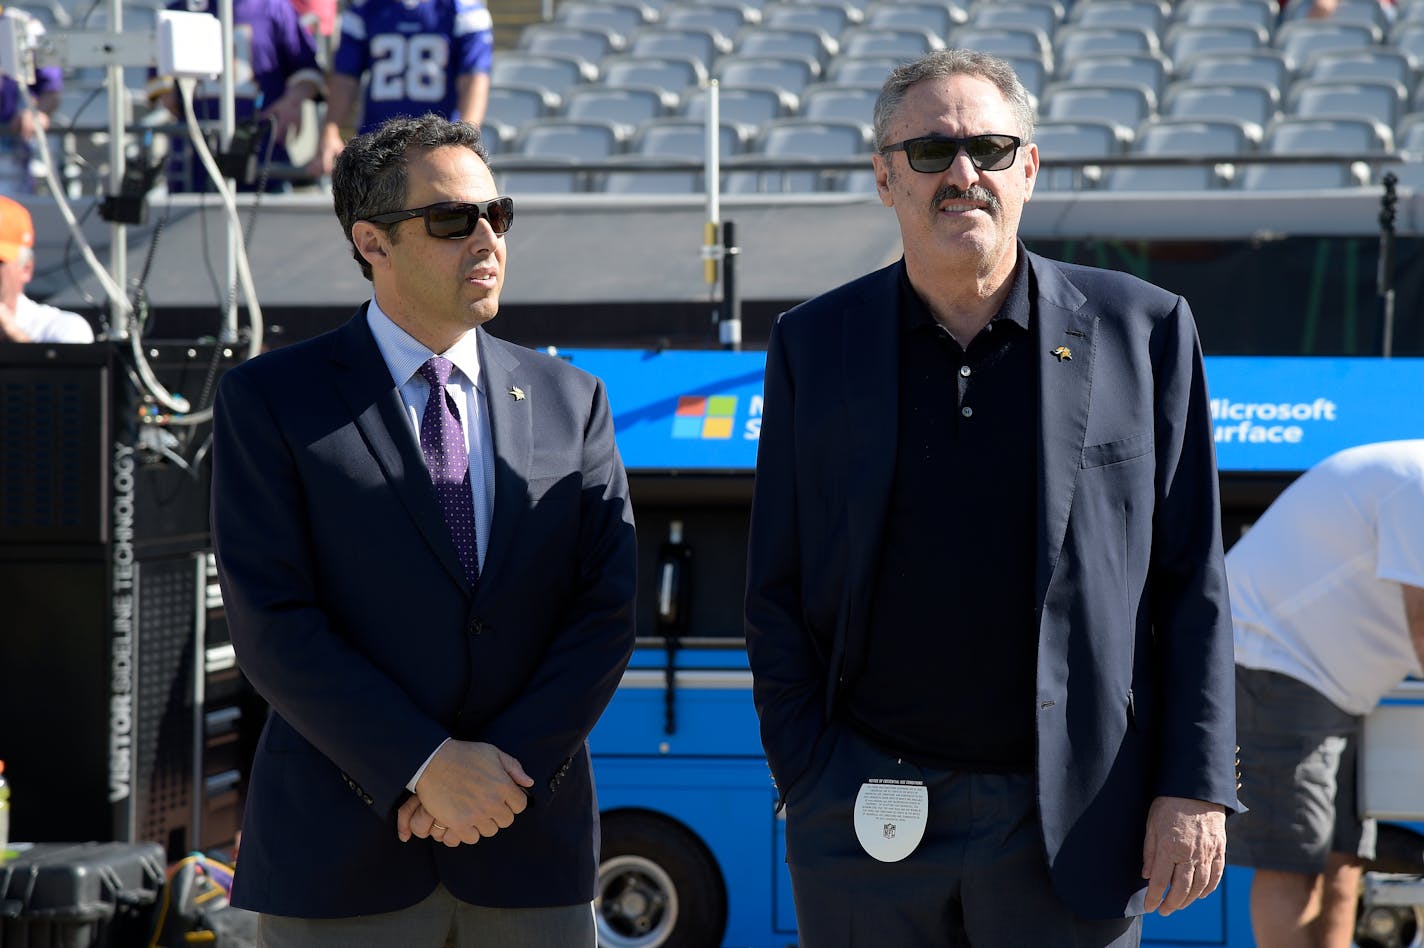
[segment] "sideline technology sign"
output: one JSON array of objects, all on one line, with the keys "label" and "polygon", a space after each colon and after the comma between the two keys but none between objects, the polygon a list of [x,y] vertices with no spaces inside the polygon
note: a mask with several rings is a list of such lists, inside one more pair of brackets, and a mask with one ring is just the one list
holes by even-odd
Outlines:
[{"label": "sideline technology sign", "polygon": [[[1424,358],[1397,359],[1302,357],[1208,357],[1206,361],[1213,427],[1220,468],[1239,471],[1301,471],[1342,448],[1375,441],[1424,437]],[[562,352],[573,363],[603,378],[608,386],[619,446],[628,469],[638,470],[735,471],[754,467],[762,408],[764,352],[681,351],[655,352],[579,349]]]}]

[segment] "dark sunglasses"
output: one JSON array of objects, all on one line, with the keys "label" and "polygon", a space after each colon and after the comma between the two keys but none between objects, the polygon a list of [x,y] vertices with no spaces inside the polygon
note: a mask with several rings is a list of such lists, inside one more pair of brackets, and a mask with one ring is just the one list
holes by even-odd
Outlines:
[{"label": "dark sunglasses", "polygon": [[488,221],[495,235],[505,235],[514,220],[514,202],[512,197],[498,197],[488,201],[476,203],[440,202],[420,208],[394,211],[368,217],[367,221],[377,224],[392,224],[422,216],[428,236],[440,239],[464,239],[474,231],[482,218]]},{"label": "dark sunglasses", "polygon": [[997,171],[1011,166],[1022,141],[1019,137],[1003,134],[982,134],[964,138],[926,137],[911,139],[881,148],[882,152],[903,151],[911,169],[917,172],[931,174],[941,173],[951,166],[962,149],[978,171]]}]

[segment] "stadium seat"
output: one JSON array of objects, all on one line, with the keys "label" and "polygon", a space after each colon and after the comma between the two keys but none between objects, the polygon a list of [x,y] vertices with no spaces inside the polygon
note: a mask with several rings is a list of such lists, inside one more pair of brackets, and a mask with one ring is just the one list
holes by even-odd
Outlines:
[{"label": "stadium seat", "polygon": [[968,25],[978,28],[1020,28],[1041,31],[1050,41],[1059,25],[1063,14],[1062,8],[1039,3],[1009,2],[995,2],[989,0],[974,5],[969,12]]},{"label": "stadium seat", "polygon": [[865,8],[863,22],[867,28],[882,29],[904,29],[925,30],[944,40],[954,26],[965,21],[968,17],[957,8],[944,5],[909,2],[905,0],[878,0]]},{"label": "stadium seat", "polygon": [[853,57],[842,54],[831,62],[826,73],[825,81],[844,84],[861,84],[872,83],[878,85],[882,84],[894,68],[902,61],[898,58],[883,56]]},{"label": "stadium seat", "polygon": [[810,83],[819,80],[821,71],[819,63],[812,59],[787,56],[740,56],[735,53],[717,60],[713,72],[720,83],[742,86],[753,85],[771,86],[784,89],[797,95]]},{"label": "stadium seat", "polygon": [[519,132],[514,144],[514,154],[538,157],[569,157],[584,161],[597,161],[622,151],[631,131],[614,122],[591,119],[569,119],[555,118],[532,124]]},{"label": "stadium seat", "polygon": [[608,57],[601,65],[604,84],[623,86],[648,85],[683,94],[688,90],[705,86],[708,78],[707,68],[701,60],[689,57],[677,57],[669,55],[654,57],[624,55]]},{"label": "stadium seat", "polygon": [[1408,153],[1416,160],[1424,159],[1424,112],[1416,112],[1405,116],[1400,120],[1396,128],[1395,145],[1398,151]]},{"label": "stadium seat", "polygon": [[873,28],[862,25],[848,28],[840,38],[840,55],[851,57],[888,57],[900,61],[910,60],[936,49],[944,48],[945,42],[941,37],[926,30],[903,28]]},{"label": "stadium seat", "polygon": [[[796,111],[799,105],[798,97],[783,89],[770,86],[733,86],[718,84],[719,120],[745,127],[749,130],[748,136],[765,123],[790,116]],[[701,89],[687,94],[678,113],[684,118],[701,119],[706,117],[710,89]]]},{"label": "stadium seat", "polygon": [[[803,193],[836,189],[836,179],[847,172],[820,170],[815,165],[828,159],[848,161],[868,154],[871,147],[869,123],[788,119],[771,123],[761,130],[745,160],[728,162],[726,188],[729,193]],[[769,170],[738,169],[744,162],[774,158],[781,167]]]},{"label": "stadium seat", "polygon": [[635,154],[626,153],[610,157],[608,164],[617,167],[597,176],[594,190],[606,193],[629,194],[681,194],[700,193],[704,188],[703,160],[684,157]]},{"label": "stadium seat", "polygon": [[506,51],[495,57],[491,69],[491,88],[509,85],[532,86],[542,88],[562,98],[575,86],[596,80],[598,76],[597,68],[585,60],[561,56],[536,54],[518,51]]},{"label": "stadium seat", "polygon": [[1325,50],[1356,49],[1366,48],[1379,44],[1382,34],[1378,28],[1361,24],[1335,22],[1333,19],[1315,20],[1302,19],[1284,23],[1278,29],[1273,40],[1275,47],[1281,50],[1292,70],[1299,72],[1303,69],[1311,56]]},{"label": "stadium seat", "polygon": [[564,102],[561,117],[568,119],[588,119],[626,126],[629,134],[639,125],[648,120],[669,114],[678,104],[677,95],[662,89],[649,86],[612,86],[596,84],[571,91]]},{"label": "stadium seat", "polygon": [[[1139,129],[1130,153],[1143,156],[1216,157],[1237,155],[1250,152],[1260,143],[1262,128],[1247,123],[1212,120],[1157,118],[1147,122]],[[1202,190],[1225,187],[1230,179],[1228,171],[1218,163],[1186,165],[1144,166],[1124,166],[1109,168],[1105,173],[1102,186],[1105,190],[1124,191],[1158,190],[1163,191]]]},{"label": "stadium seat", "polygon": [[490,166],[500,193],[505,194],[515,193],[519,194],[580,193],[589,189],[586,173],[582,169],[585,160],[569,156],[547,155],[529,155],[507,152],[502,155],[492,156]]},{"label": "stadium seat", "polygon": [[660,23],[667,28],[687,28],[691,27],[710,28],[728,37],[735,36],[746,24],[759,22],[759,12],[749,7],[730,7],[699,3],[676,2],[668,4],[662,11]]},{"label": "stadium seat", "polygon": [[1170,76],[1170,68],[1166,60],[1160,55],[1136,54],[1112,54],[1110,55],[1085,57],[1070,62],[1060,74],[1060,80],[1071,83],[1128,82],[1148,88],[1159,98],[1163,94]]},{"label": "stadium seat", "polygon": [[509,125],[487,116],[479,127],[481,142],[491,156],[504,154],[512,150],[514,141],[519,131],[515,126]]},{"label": "stadium seat", "polygon": [[1412,188],[1417,191],[1424,190],[1424,112],[1415,112],[1401,119],[1396,132],[1396,149],[1404,160],[1399,164],[1384,166],[1379,169],[1376,179],[1378,181],[1386,170],[1394,172],[1400,186]]},{"label": "stadium seat", "polygon": [[1266,47],[1269,41],[1269,32],[1264,28],[1238,25],[1178,24],[1169,26],[1162,39],[1165,54],[1179,72],[1187,68],[1196,56],[1249,52]]},{"label": "stadium seat", "polygon": [[1277,50],[1270,48],[1262,48],[1250,51],[1195,55],[1182,67],[1178,68],[1179,80],[1198,81],[1233,82],[1243,81],[1270,85],[1284,93],[1291,81],[1291,73],[1282,54]]},{"label": "stadium seat", "polygon": [[1218,119],[1234,119],[1254,123],[1264,127],[1276,117],[1281,107],[1280,94],[1277,88],[1271,84],[1248,82],[1180,81],[1169,86],[1162,108],[1163,115],[1175,118]]},{"label": "stadium seat", "polygon": [[1332,79],[1347,80],[1370,79],[1387,80],[1397,82],[1407,89],[1415,85],[1414,70],[1408,57],[1396,49],[1372,48],[1360,50],[1326,50],[1312,56],[1305,65],[1303,77],[1309,79]]},{"label": "stadium seat", "polygon": [[557,114],[562,104],[562,98],[543,86],[507,83],[492,86],[489,92],[486,110],[486,120],[496,120],[517,130],[534,121]]},{"label": "stadium seat", "polygon": [[768,27],[796,27],[822,30],[833,38],[838,39],[846,28],[861,21],[863,15],[859,6],[846,2],[828,2],[824,0],[805,0],[805,2],[783,2],[773,3],[764,8],[762,24]]},{"label": "stadium seat", "polygon": [[1248,165],[1238,177],[1241,188],[1249,190],[1315,189],[1360,186],[1369,182],[1371,176],[1369,168],[1346,164],[1341,158],[1349,155],[1386,154],[1392,149],[1392,133],[1385,126],[1367,119],[1339,118],[1316,118],[1287,116],[1278,119],[1266,129],[1261,151],[1267,154],[1321,155],[1323,159],[1335,159],[1316,164]]},{"label": "stadium seat", "polygon": [[1128,82],[1084,84],[1063,82],[1051,84],[1044,92],[1039,108],[1039,115],[1045,119],[1054,121],[1088,119],[1112,122],[1131,131],[1157,112],[1156,95],[1145,85]]},{"label": "stadium seat", "polygon": [[555,9],[553,22],[572,27],[594,28],[601,27],[613,30],[627,37],[657,18],[655,11],[642,3],[622,2],[593,2],[589,0],[563,0]]},{"label": "stadium seat", "polygon": [[1287,114],[1303,116],[1321,116],[1338,115],[1373,118],[1392,129],[1406,109],[1407,95],[1404,87],[1393,80],[1360,80],[1315,79],[1297,81],[1291,88],[1286,107]]},{"label": "stadium seat", "polygon": [[1155,34],[1160,32],[1170,16],[1171,10],[1167,4],[1158,0],[1077,0],[1068,12],[1069,23],[1083,26],[1112,27],[1131,26],[1144,28]]},{"label": "stadium seat", "polygon": [[[620,167],[602,176],[601,190],[614,193],[698,193],[705,188],[703,167],[706,160],[706,122],[678,118],[652,120],[639,127],[628,144],[628,152],[611,160]],[[719,161],[729,160],[744,149],[748,137],[745,127],[724,120],[719,127]],[[673,165],[657,170],[656,165]]]},{"label": "stadium seat", "polygon": [[1027,56],[1039,58],[1051,72],[1053,66],[1053,47],[1047,35],[1041,30],[1026,28],[1004,27],[980,27],[972,25],[966,25],[955,29],[949,39],[949,43],[956,47],[976,50],[998,56]]},{"label": "stadium seat", "polygon": [[731,51],[732,43],[730,38],[711,28],[651,26],[644,29],[633,36],[627,48],[627,55],[631,57],[654,58],[673,57],[681,59],[690,58],[709,65],[717,58]]},{"label": "stadium seat", "polygon": [[1025,88],[1036,101],[1041,97],[1043,91],[1048,85],[1049,70],[1041,58],[1034,56],[1004,55],[1000,57],[1011,65]]},{"label": "stadium seat", "polygon": [[521,33],[519,48],[524,51],[537,54],[572,56],[596,64],[608,54],[621,51],[627,44],[626,35],[602,27],[574,27],[551,23],[538,23],[527,26]]},{"label": "stadium seat", "polygon": [[1065,121],[1039,121],[1034,133],[1034,142],[1038,147],[1040,161],[1048,163],[1048,168],[1041,165],[1034,189],[1049,191],[1071,191],[1094,186],[1101,176],[1101,168],[1090,164],[1077,167],[1052,167],[1053,163],[1076,159],[1099,159],[1121,154],[1125,148],[1120,126],[1110,122],[1085,120]]},{"label": "stadium seat", "polygon": [[1402,20],[1389,33],[1389,45],[1406,55],[1419,68],[1424,68],[1424,19]]},{"label": "stadium seat", "polygon": [[818,83],[807,88],[802,94],[799,115],[807,119],[853,121],[864,123],[872,123],[874,104],[879,94],[880,84],[852,85],[828,83]]},{"label": "stadium seat", "polygon": [[838,42],[823,31],[806,28],[783,28],[761,26],[744,29],[734,40],[732,53],[744,56],[787,56],[814,59],[822,68],[839,51]]},{"label": "stadium seat", "polygon": [[1278,16],[1277,5],[1271,0],[1185,0],[1176,6],[1173,23],[1193,25],[1244,25],[1269,31],[1274,29]]},{"label": "stadium seat", "polygon": [[1117,54],[1143,54],[1152,55],[1161,52],[1157,32],[1139,28],[1090,26],[1068,24],[1058,30],[1053,42],[1054,56],[1060,71],[1073,61],[1081,57]]}]

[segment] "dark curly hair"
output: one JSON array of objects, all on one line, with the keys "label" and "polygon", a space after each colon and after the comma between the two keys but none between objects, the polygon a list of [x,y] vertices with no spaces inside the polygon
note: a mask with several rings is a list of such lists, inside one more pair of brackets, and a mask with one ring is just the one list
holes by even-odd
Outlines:
[{"label": "dark curly hair", "polygon": [[334,209],[364,277],[371,281],[372,269],[351,240],[353,224],[373,216],[404,208],[407,189],[407,166],[411,156],[444,147],[466,147],[484,161],[489,159],[477,126],[461,122],[452,122],[432,112],[419,117],[398,116],[387,121],[371,132],[354,137],[337,157],[332,173],[332,188]]}]

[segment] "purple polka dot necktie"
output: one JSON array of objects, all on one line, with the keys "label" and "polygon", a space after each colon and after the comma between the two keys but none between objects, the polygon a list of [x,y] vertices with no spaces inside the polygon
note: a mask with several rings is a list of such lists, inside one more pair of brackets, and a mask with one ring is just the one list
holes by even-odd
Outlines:
[{"label": "purple polka dot necktie", "polygon": [[478,579],[479,569],[469,459],[457,408],[445,389],[454,365],[443,357],[433,356],[417,370],[431,387],[420,428],[420,443],[446,522],[467,577],[473,586]]}]

